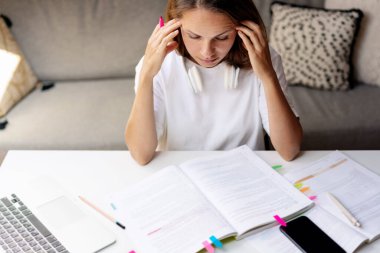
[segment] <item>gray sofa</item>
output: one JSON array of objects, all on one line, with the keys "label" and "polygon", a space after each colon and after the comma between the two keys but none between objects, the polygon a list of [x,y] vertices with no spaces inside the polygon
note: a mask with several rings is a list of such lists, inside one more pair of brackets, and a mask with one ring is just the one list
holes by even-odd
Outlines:
[{"label": "gray sofa", "polygon": [[[36,89],[13,108],[7,115],[9,123],[6,129],[0,131],[0,149],[98,149],[119,150],[127,148],[124,143],[124,129],[134,97],[133,85],[135,65],[143,54],[147,40],[160,15],[164,12],[166,0],[17,0],[0,0],[0,12],[10,18],[13,23],[12,32],[40,81],[55,81],[55,87],[45,91]],[[380,105],[380,88],[366,85],[357,84],[354,89],[346,92],[320,91],[302,87],[289,87],[305,131],[303,149],[380,149],[380,113],[376,112]],[[270,26],[269,1],[255,0],[267,26]],[[291,2],[323,7],[323,0],[310,1],[290,1]]]}]

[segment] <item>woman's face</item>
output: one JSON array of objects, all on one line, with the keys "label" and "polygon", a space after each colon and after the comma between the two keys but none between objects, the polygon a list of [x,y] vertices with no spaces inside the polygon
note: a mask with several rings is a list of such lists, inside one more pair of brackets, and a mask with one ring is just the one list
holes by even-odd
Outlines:
[{"label": "woman's face", "polygon": [[182,25],[181,30],[182,36],[185,46],[193,61],[202,66],[208,68],[216,66],[223,60],[230,50],[234,43],[236,35],[235,25],[227,15],[220,13],[210,11],[203,8],[198,8],[184,12],[181,21]]}]

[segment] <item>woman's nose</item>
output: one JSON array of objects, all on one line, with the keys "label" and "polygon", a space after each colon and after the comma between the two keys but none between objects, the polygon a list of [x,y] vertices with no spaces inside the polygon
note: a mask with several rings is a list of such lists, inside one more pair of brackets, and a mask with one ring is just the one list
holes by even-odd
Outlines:
[{"label": "woman's nose", "polygon": [[214,55],[214,51],[215,51],[211,42],[212,41],[206,41],[202,44],[201,51],[201,55],[205,58],[207,59],[208,58],[213,56]]}]

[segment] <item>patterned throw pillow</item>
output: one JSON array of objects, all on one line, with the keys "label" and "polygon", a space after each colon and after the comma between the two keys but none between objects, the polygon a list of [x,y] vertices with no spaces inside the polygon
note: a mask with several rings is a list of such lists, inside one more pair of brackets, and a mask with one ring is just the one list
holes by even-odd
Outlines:
[{"label": "patterned throw pillow", "polygon": [[0,90],[0,118],[4,116],[12,107],[35,87],[38,83],[37,77],[35,76],[16,42],[2,17],[0,19]]},{"label": "patterned throw pillow", "polygon": [[346,90],[350,88],[351,70],[351,54],[356,34],[359,27],[362,16],[362,11],[354,9],[345,11],[320,9],[291,5],[279,2],[274,2],[271,7],[272,17],[272,24],[270,32],[270,45],[281,55],[287,80],[290,85],[299,85],[326,90]]},{"label": "patterned throw pillow", "polygon": [[325,7],[331,9],[348,9],[357,8],[361,10],[364,14],[357,40],[353,54],[354,79],[360,82],[372,85],[380,86],[380,45],[379,47],[380,35],[379,31],[380,25],[380,0],[325,0]]}]

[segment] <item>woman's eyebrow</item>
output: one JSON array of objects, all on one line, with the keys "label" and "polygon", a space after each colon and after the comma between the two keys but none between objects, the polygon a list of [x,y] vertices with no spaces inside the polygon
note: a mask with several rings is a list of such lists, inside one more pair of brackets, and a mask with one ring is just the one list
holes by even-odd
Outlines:
[{"label": "woman's eyebrow", "polygon": [[[235,29],[230,29],[228,30],[223,32],[213,37],[218,37],[225,34],[226,33],[231,31]],[[190,33],[195,36],[197,36],[202,37],[202,36],[195,33],[189,30],[184,29],[185,32]]]}]

